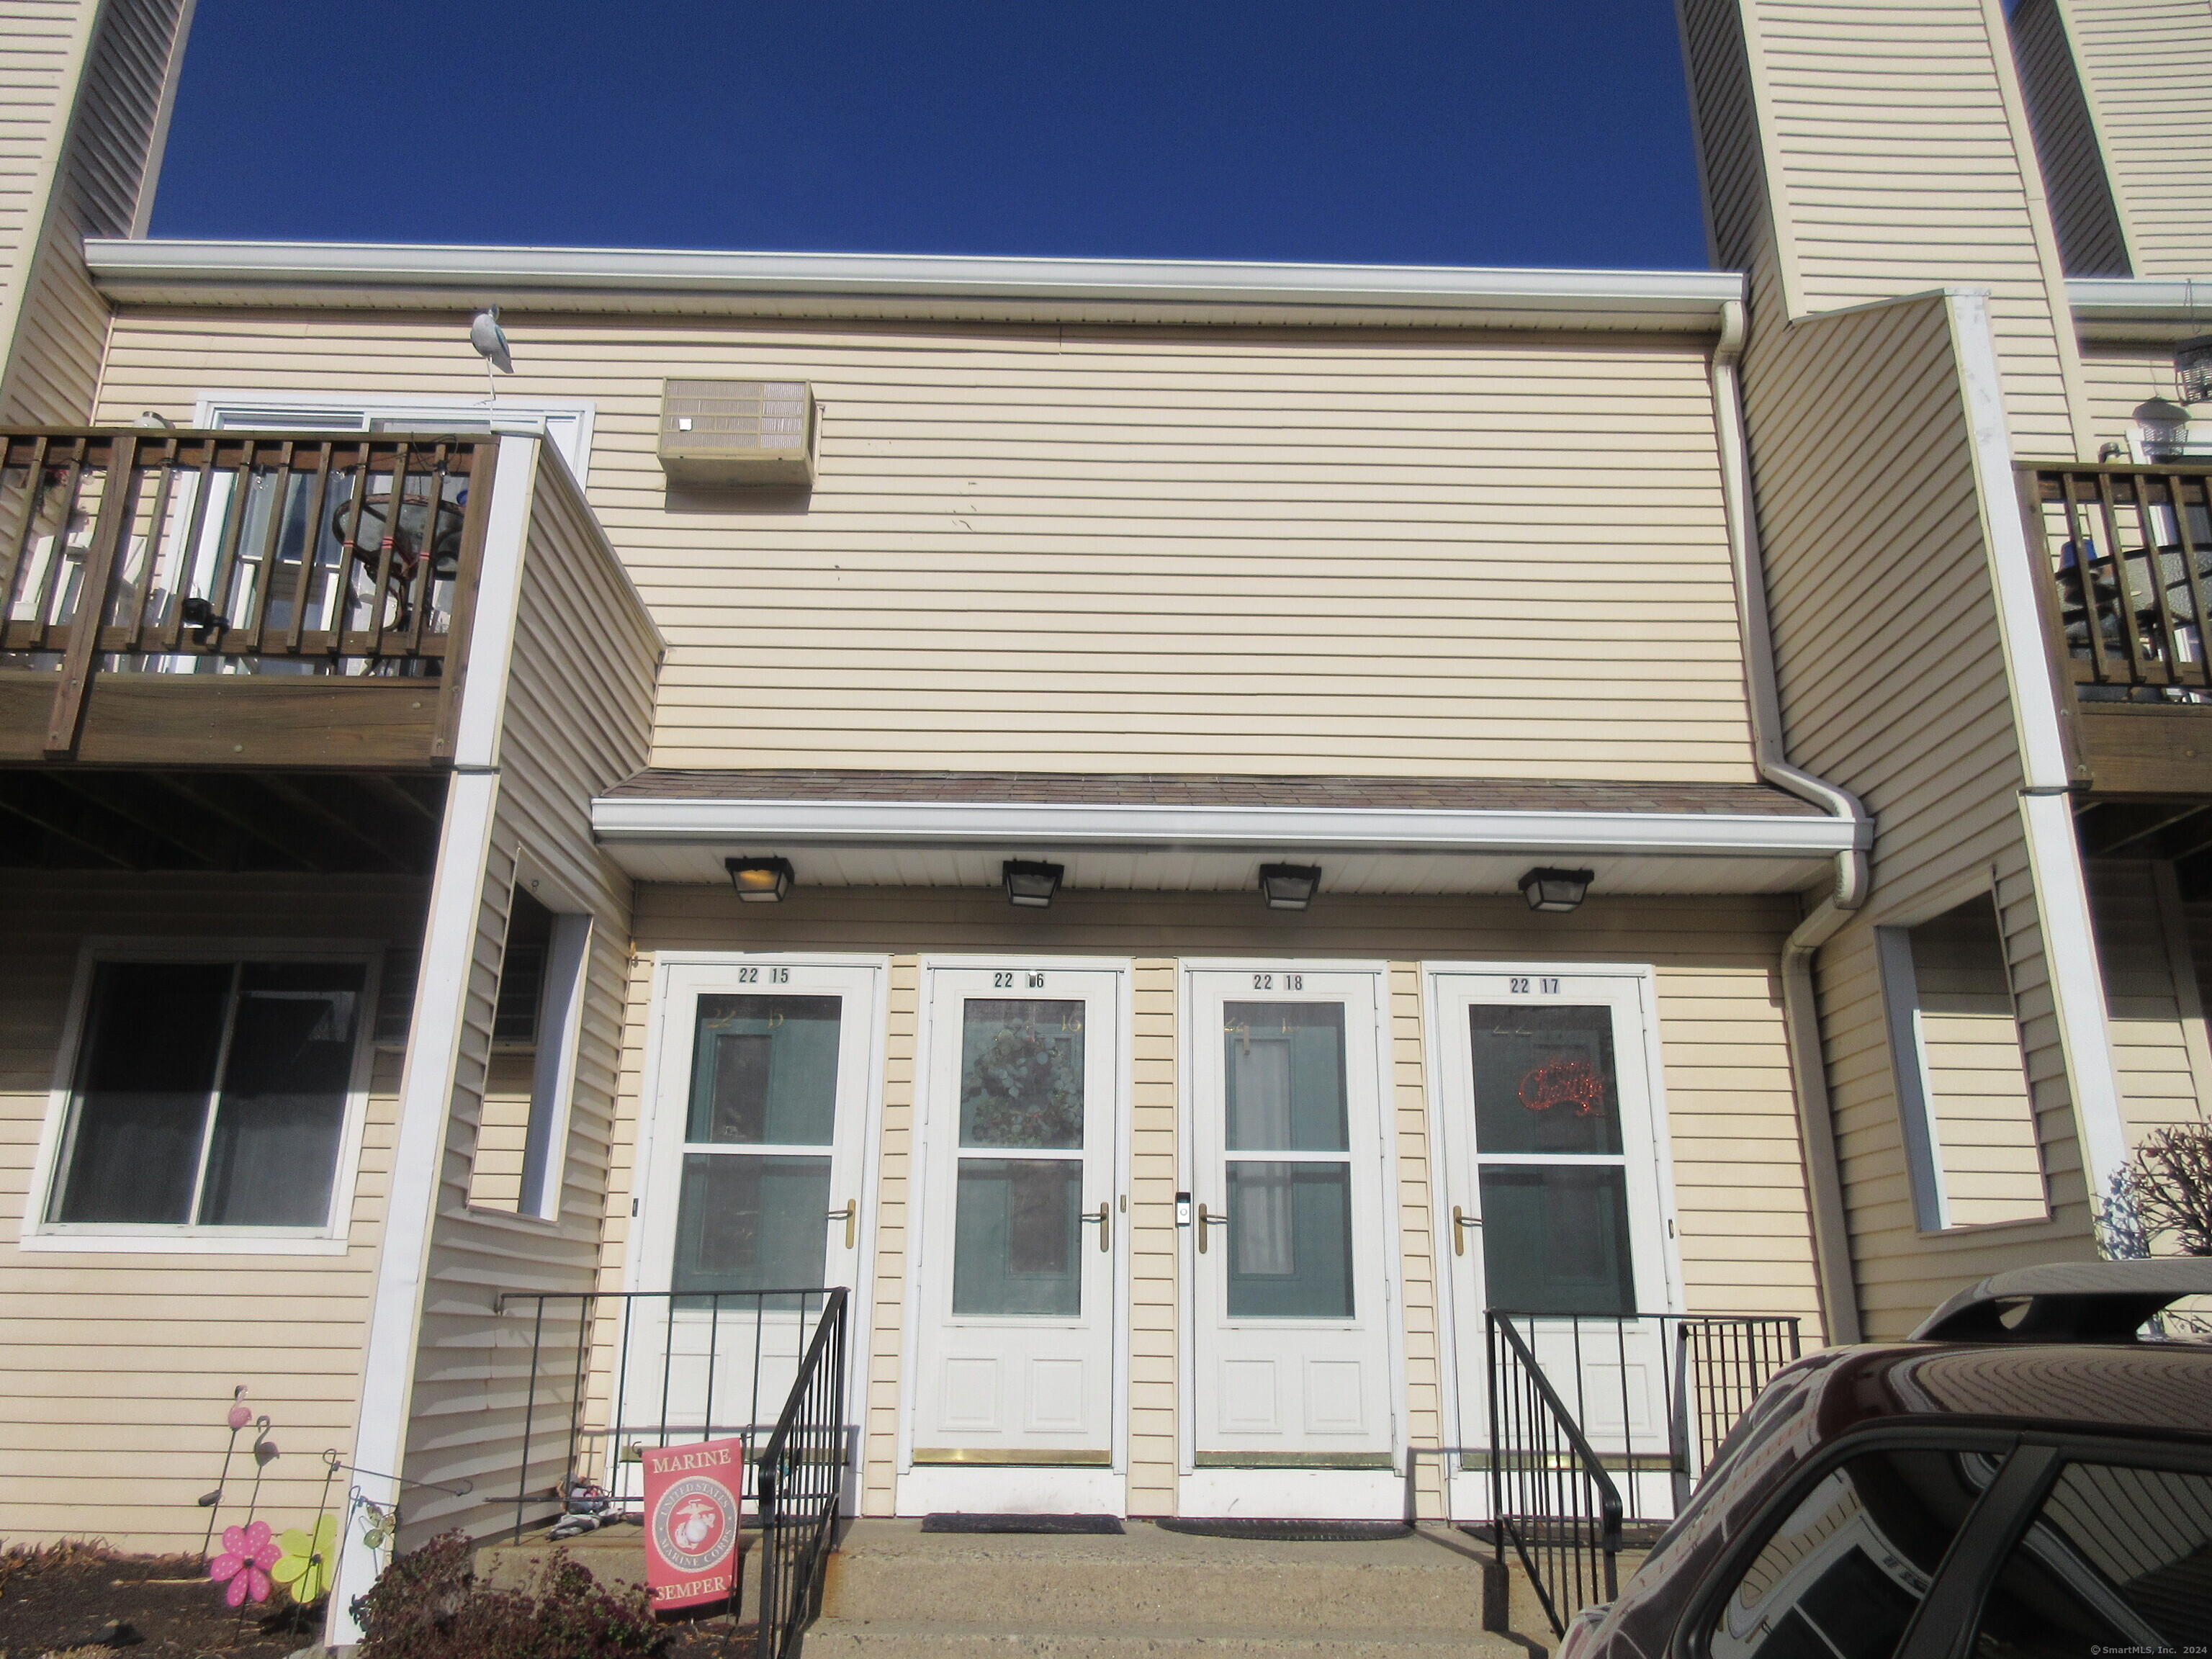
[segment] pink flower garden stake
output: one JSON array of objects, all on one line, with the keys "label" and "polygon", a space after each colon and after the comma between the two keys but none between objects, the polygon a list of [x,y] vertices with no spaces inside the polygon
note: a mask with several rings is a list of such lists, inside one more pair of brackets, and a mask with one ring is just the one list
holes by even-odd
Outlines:
[{"label": "pink flower garden stake", "polygon": [[281,1552],[267,1522],[255,1521],[246,1527],[230,1526],[222,1532],[224,1552],[210,1562],[209,1575],[213,1582],[227,1584],[226,1605],[235,1608],[249,1599],[258,1603],[267,1601],[272,1590],[269,1570],[277,1563]]}]

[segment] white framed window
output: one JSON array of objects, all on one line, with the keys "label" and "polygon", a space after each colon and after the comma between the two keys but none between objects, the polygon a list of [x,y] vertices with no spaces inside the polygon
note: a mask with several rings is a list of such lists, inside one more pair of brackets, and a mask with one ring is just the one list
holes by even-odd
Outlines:
[{"label": "white framed window", "polygon": [[510,900],[489,1059],[468,1200],[472,1206],[500,1210],[539,1219],[557,1219],[592,924],[588,913],[555,909],[530,890],[552,894],[541,882],[519,879]]},{"label": "white framed window", "polygon": [[1924,1231],[2047,1219],[2048,1211],[2038,1132],[1999,908],[1992,894],[1984,890],[1917,922],[1897,921],[1876,927],[1876,938],[1899,1109],[1917,1225]]},{"label": "white framed window", "polygon": [[204,428],[289,431],[416,431],[534,434],[546,437],[580,483],[585,479],[590,453],[595,406],[581,400],[428,400],[384,394],[318,396],[249,391],[205,392],[198,399],[193,423]]},{"label": "white framed window", "polygon": [[55,1248],[298,1248],[323,1243],[342,1250],[365,1105],[380,950],[374,946],[220,941],[88,947],[76,986],[34,1204],[26,1223],[24,1244]]}]

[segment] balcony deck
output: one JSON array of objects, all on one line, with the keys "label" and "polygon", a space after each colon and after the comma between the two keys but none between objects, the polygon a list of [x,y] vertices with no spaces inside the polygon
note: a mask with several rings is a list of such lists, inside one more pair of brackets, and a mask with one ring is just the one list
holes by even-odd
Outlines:
[{"label": "balcony deck", "polygon": [[0,433],[0,766],[439,771],[447,765],[483,556],[497,439],[40,428]]},{"label": "balcony deck", "polygon": [[2212,793],[2212,466],[2100,465],[2021,466],[2021,499],[2038,575],[2045,626],[2061,693],[2071,771],[2077,792],[2097,798],[2181,801]]}]

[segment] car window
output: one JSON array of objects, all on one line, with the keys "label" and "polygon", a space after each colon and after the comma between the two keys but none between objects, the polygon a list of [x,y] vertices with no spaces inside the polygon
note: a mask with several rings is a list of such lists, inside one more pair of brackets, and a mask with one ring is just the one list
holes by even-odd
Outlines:
[{"label": "car window", "polygon": [[1698,1480],[1691,1500],[1655,1541],[1642,1564],[1646,1567],[1665,1557],[1680,1540],[1700,1528],[1705,1510],[1714,1503],[1743,1497],[1735,1479],[1738,1469],[1750,1463],[1752,1453],[1801,1413],[1812,1397],[1807,1384],[1815,1371],[1809,1366],[1799,1373],[1774,1379],[1724,1437],[1713,1459]]},{"label": "car window", "polygon": [[1780,1523],[1723,1600],[1707,1638],[1711,1659],[1889,1659],[1928,1591],[1943,1553],[1997,1465],[1989,1455],[1929,1449],[1871,1451],[1850,1459],[1813,1486]]},{"label": "car window", "polygon": [[2069,1659],[2099,1651],[2160,1651],[2203,1643],[2212,1628],[2212,1475],[2089,1462],[2069,1463],[2005,1564],[1986,1603],[1973,1652],[1978,1659]]}]

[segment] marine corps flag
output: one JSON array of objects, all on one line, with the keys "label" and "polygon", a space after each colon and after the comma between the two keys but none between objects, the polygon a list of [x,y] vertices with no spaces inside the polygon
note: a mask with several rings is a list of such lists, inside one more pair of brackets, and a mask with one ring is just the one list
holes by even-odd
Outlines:
[{"label": "marine corps flag", "polygon": [[746,1442],[741,1437],[642,1450],[648,1596],[655,1611],[695,1608],[734,1600],[738,1577],[740,1508]]}]

